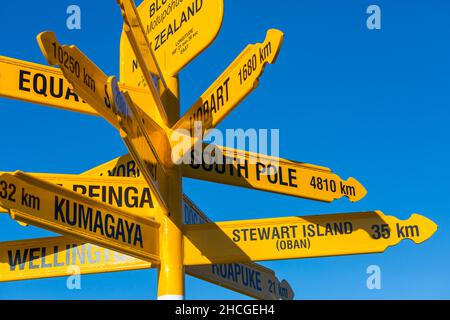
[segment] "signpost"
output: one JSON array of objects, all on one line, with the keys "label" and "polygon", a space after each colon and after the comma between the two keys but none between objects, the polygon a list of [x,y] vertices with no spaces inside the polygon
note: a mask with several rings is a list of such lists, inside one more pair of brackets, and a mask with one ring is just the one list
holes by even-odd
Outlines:
[{"label": "signpost", "polygon": [[0,197],[0,205],[8,209],[13,219],[29,224],[41,227],[101,246],[118,251],[158,264],[159,260],[159,224],[151,219],[128,213],[53,184],[41,180],[29,175],[19,172],[12,174],[6,173],[0,174],[0,183],[2,190]]},{"label": "signpost", "polygon": [[[103,117],[118,130],[130,153],[86,172],[80,176],[51,174],[0,173],[0,211],[5,211],[21,224],[38,226],[64,235],[57,237],[0,243],[0,282],[68,275],[67,268],[76,264],[84,274],[140,269],[154,267],[158,269],[158,299],[184,299],[184,273],[259,299],[294,299],[293,290],[285,280],[279,281],[273,271],[254,263],[260,261],[373,253],[380,253],[406,239],[421,243],[431,237],[437,229],[437,224],[417,213],[404,221],[377,211],[297,217],[222,222],[214,223],[182,192],[182,176],[197,179],[326,202],[346,196],[352,202],[361,200],[366,194],[365,188],[354,178],[342,179],[327,168],[220,146],[202,145],[203,134],[221,123],[232,110],[255,89],[266,65],[275,62],[283,41],[283,32],[270,28],[263,43],[249,45],[191,107],[182,117],[180,111],[178,72],[213,42],[220,28],[223,16],[223,0],[145,1],[137,8],[132,0],[118,0],[124,21],[120,60],[121,85],[114,76],[108,77],[75,46],[60,45],[53,32],[44,32],[38,35],[39,46],[50,64],[59,66],[61,70],[0,56],[0,96]],[[174,132],[186,138],[179,149],[179,141],[169,141]],[[187,157],[200,158],[199,162],[179,163]],[[201,135],[195,135],[200,125]]]},{"label": "signpost", "polygon": [[401,240],[409,239],[418,244],[423,242],[432,236],[437,229],[437,225],[430,220],[418,214],[413,214],[407,221],[401,221],[394,217],[385,215],[379,211],[369,212],[298,217],[235,221],[185,226],[185,265],[202,265],[214,263],[220,263],[290,259],[347,255],[384,252],[388,247],[398,244]]}]

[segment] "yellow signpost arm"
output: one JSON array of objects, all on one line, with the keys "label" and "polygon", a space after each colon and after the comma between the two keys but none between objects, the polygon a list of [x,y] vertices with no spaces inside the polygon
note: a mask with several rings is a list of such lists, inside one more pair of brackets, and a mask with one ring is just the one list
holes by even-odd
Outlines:
[{"label": "yellow signpost arm", "polygon": [[153,98],[153,102],[155,103],[164,122],[167,123],[167,114],[153,80],[152,74],[157,76],[159,78],[160,82],[164,89],[167,87],[163,76],[147,38],[139,16],[133,0],[117,0],[118,4],[120,5],[124,22],[124,31],[132,47],[142,71],[145,80]]},{"label": "yellow signpost arm", "polygon": [[396,245],[402,240],[409,239],[418,244],[423,242],[431,237],[437,229],[437,225],[432,221],[418,214],[413,214],[408,220],[402,221],[392,216],[387,216],[379,211],[357,213],[312,216],[237,221],[185,226],[184,255],[184,261],[186,266],[220,263],[274,260],[334,256],[385,252],[388,247]]}]

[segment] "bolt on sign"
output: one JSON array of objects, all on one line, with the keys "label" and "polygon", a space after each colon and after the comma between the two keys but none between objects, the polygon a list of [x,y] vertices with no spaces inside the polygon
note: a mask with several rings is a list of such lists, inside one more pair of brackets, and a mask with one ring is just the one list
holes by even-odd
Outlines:
[{"label": "bolt on sign", "polygon": [[[327,202],[346,196],[352,202],[360,201],[367,193],[364,187],[353,177],[345,181],[335,174],[329,168],[292,161],[276,157],[262,155],[236,149],[204,144],[200,151],[199,157],[201,161],[195,162],[194,151],[188,164],[181,164],[184,177],[249,188]],[[205,161],[204,156],[214,154]]]},{"label": "bolt on sign", "polygon": [[[120,47],[120,70],[122,83],[104,73],[75,46],[60,45],[52,31],[38,34],[38,43],[47,61],[60,69],[0,56],[0,96],[28,102],[102,117],[118,130],[130,153],[78,175],[0,172],[0,211],[6,212],[23,226],[32,225],[59,233],[59,237],[4,242],[0,244],[0,282],[64,276],[69,265],[78,265],[83,273],[98,273],[159,267],[158,296],[162,299],[184,296],[184,273],[258,299],[293,299],[294,293],[288,282],[277,278],[274,271],[259,265],[255,261],[279,260],[373,253],[379,253],[407,238],[418,244],[430,238],[437,231],[437,224],[418,213],[403,221],[377,211],[266,219],[213,222],[182,192],[182,176],[196,179],[326,202],[345,197],[354,203],[366,196],[366,189],[354,178],[343,179],[327,168],[225,147],[203,144],[203,132],[218,126],[256,87],[266,65],[275,63],[283,41],[283,32],[273,29],[268,30],[264,42],[248,45],[183,116],[172,119],[179,110],[177,73],[211,44],[221,27],[223,15],[223,0],[145,1],[137,8],[132,0],[117,0],[123,19],[123,32]],[[180,146],[170,141],[173,132],[186,138]],[[179,163],[186,158],[200,158],[200,162]],[[199,123],[202,129],[200,137],[192,137]]]}]

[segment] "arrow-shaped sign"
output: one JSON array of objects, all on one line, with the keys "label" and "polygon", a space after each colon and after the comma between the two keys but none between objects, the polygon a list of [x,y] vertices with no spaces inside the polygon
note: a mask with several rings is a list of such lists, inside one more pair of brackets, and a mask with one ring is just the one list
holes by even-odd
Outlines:
[{"label": "arrow-shaped sign", "polygon": [[[366,195],[366,189],[353,177],[345,181],[335,174],[328,168],[250,152],[218,146],[205,144],[199,156],[199,162],[193,154],[190,164],[182,164],[183,177],[192,178],[236,186],[283,194],[320,201],[329,202],[344,196],[348,198],[353,202],[358,201]],[[208,159],[203,158],[208,154]]]},{"label": "arrow-shaped sign", "polygon": [[235,221],[185,226],[184,257],[186,265],[204,265],[218,263],[274,260],[320,257],[384,252],[389,247],[398,244],[401,240],[409,239],[418,244],[423,242],[431,237],[437,229],[437,225],[432,221],[418,214],[413,214],[408,220],[402,221],[392,216],[387,216],[379,211],[368,212],[299,217]]},{"label": "arrow-shaped sign", "polygon": [[73,237],[91,243],[128,254],[138,258],[158,264],[159,260],[159,224],[151,219],[120,210],[69,190],[20,172],[13,173],[4,173],[0,175],[0,185],[3,189],[0,195],[0,205],[9,210],[13,219]]}]

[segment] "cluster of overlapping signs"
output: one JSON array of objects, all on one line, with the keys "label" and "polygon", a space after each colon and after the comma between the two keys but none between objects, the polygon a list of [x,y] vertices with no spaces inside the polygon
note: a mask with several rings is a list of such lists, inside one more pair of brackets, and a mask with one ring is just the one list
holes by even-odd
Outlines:
[{"label": "cluster of overlapping signs", "polygon": [[[259,261],[380,252],[406,238],[419,243],[429,238],[438,228],[431,220],[416,214],[404,222],[379,211],[213,223],[181,190],[181,178],[186,177],[327,202],[346,196],[352,201],[360,201],[366,194],[364,187],[354,178],[344,180],[326,168],[219,146],[214,149],[233,161],[228,164],[231,169],[225,170],[218,164],[209,165],[175,164],[172,141],[168,138],[173,131],[192,132],[193,120],[201,123],[204,131],[214,128],[248,95],[255,89],[266,64],[274,63],[282,44],[283,33],[271,28],[263,42],[247,46],[221,75],[183,116],[179,118],[178,72],[212,43],[220,30],[223,14],[223,0],[162,1],[144,1],[137,9],[133,0],[118,0],[124,21],[121,49],[121,80],[107,76],[75,46],[61,45],[53,32],[44,32],[38,35],[38,43],[50,65],[57,65],[59,69],[0,56],[0,96],[103,117],[118,130],[130,153],[79,175],[45,174],[17,172],[0,174],[0,204],[11,217],[24,225],[30,224],[56,232],[63,236],[10,242],[0,244],[0,281],[9,281],[64,276],[68,266],[78,265],[83,274],[160,267],[159,279],[167,290],[160,289],[159,297],[183,297],[183,272],[259,299],[293,299],[294,293],[287,282],[278,280],[273,271],[255,263]],[[203,141],[188,136],[181,156]],[[272,165],[276,170],[262,174],[261,169]]]}]

